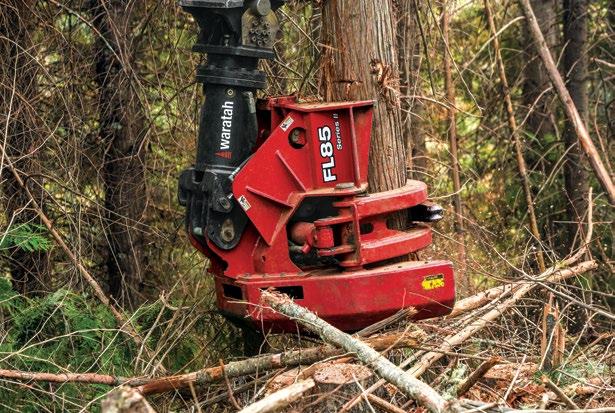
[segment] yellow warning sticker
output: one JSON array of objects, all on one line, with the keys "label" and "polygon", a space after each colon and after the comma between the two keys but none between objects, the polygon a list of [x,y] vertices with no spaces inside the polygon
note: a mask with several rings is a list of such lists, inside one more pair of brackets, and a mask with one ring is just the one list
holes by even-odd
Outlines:
[{"label": "yellow warning sticker", "polygon": [[432,275],[425,277],[423,281],[422,282],[422,286],[424,290],[432,290],[440,288],[442,288],[445,286],[444,275],[442,274],[438,274],[436,275]]}]

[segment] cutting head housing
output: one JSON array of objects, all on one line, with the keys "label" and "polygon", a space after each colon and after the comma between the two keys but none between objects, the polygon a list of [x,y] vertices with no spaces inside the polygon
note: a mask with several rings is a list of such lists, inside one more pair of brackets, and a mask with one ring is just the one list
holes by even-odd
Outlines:
[{"label": "cutting head housing", "polygon": [[[210,259],[209,271],[215,278],[218,304],[221,311],[234,321],[263,331],[296,332],[296,323],[260,306],[261,291],[271,288],[285,293],[326,320],[346,331],[358,330],[408,307],[417,309],[415,319],[447,315],[453,308],[455,293],[452,263],[445,261],[420,261],[417,253],[432,243],[431,223],[442,218],[442,209],[428,201],[426,184],[409,180],[404,187],[389,192],[369,193],[367,185],[372,123],[373,102],[301,103],[292,97],[270,98],[257,101],[254,93],[265,85],[265,76],[258,68],[258,59],[271,57],[277,22],[274,11],[282,2],[256,1],[213,1],[185,0],[181,4],[195,17],[201,29],[195,51],[208,54],[207,63],[198,70],[197,79],[203,83],[206,97],[201,114],[196,164],[181,175],[179,200],[187,208],[186,227],[192,244]],[[395,222],[406,221],[405,228],[399,229]]]}]

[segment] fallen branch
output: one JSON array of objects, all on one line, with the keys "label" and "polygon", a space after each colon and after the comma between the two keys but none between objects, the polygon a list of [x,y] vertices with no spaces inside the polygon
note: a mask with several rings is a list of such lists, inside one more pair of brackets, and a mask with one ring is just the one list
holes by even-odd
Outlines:
[{"label": "fallen branch", "polygon": [[[224,366],[224,370],[229,378],[247,375],[262,371],[285,367],[294,367],[302,364],[307,365],[321,361],[325,359],[340,356],[346,353],[338,349],[330,346],[319,346],[310,349],[296,350],[274,355],[266,355],[244,360],[229,363]],[[214,367],[201,370],[197,372],[152,380],[146,384],[139,387],[139,391],[146,395],[160,393],[187,387],[191,383],[198,385],[216,382],[223,380],[222,367]],[[423,332],[406,334],[389,334],[367,340],[365,341],[376,350],[381,351],[391,348],[399,348],[417,345],[419,339],[423,337]]]},{"label": "fallen branch", "polygon": [[401,321],[408,320],[417,314],[417,310],[413,307],[409,307],[399,311],[391,316],[386,318],[367,327],[354,334],[358,337],[367,337],[383,329]]},{"label": "fallen branch", "polygon": [[406,411],[394,405],[379,397],[372,394],[369,394],[365,397],[373,404],[380,408],[379,409],[388,413],[406,413]]},{"label": "fallen branch", "polygon": [[12,370],[0,369],[0,379],[9,379],[27,382],[34,381],[39,382],[62,383],[100,384],[109,386],[130,385],[139,385],[148,379],[142,378],[126,378],[100,374],[90,373],[78,374],[80,373],[61,373],[27,372],[16,370]]},{"label": "fallen branch", "polygon": [[557,93],[567,115],[574,128],[583,150],[588,157],[593,170],[599,182],[607,194],[611,204],[615,206],[615,187],[589,134],[584,122],[579,113],[567,89],[560,73],[547,46],[529,0],[519,0],[520,4],[525,16],[537,50],[546,69],[549,77]]},{"label": "fallen branch", "polygon": [[[192,373],[176,376],[157,378],[137,377],[131,378],[91,373],[50,373],[0,369],[0,379],[10,379],[28,382],[32,381],[58,383],[70,383],[95,384],[113,386],[127,385],[133,387],[139,387],[139,391],[143,394],[152,394],[184,388],[188,388],[190,384],[199,385],[216,382],[224,380],[224,373],[231,378],[284,367],[294,367],[302,364],[307,365],[321,361],[328,358],[342,356],[345,352],[327,345],[271,355],[262,356],[229,363],[223,366],[208,368]],[[393,348],[401,348],[418,346],[420,340],[424,338],[424,332],[415,332],[411,333],[393,333],[375,337],[365,341],[376,350],[381,351]]]},{"label": "fallen branch", "polygon": [[502,362],[501,358],[495,357],[480,364],[478,368],[471,373],[465,381],[460,384],[457,391],[457,396],[460,397],[466,394],[480,379],[484,377],[487,372],[496,365]]},{"label": "fallen branch", "polygon": [[298,382],[282,389],[268,396],[263,399],[244,408],[238,413],[266,413],[278,411],[294,402],[306,392],[315,386],[314,380],[309,379],[307,380]]},{"label": "fallen branch", "polygon": [[407,374],[402,370],[365,343],[343,332],[324,321],[308,310],[296,304],[286,296],[278,293],[265,291],[261,298],[264,303],[270,306],[276,311],[296,321],[308,329],[318,334],[324,340],[355,354],[360,361],[371,367],[382,377],[394,385],[407,396],[415,400],[430,411],[436,413],[444,412],[450,405],[435,390],[423,382]]},{"label": "fallen branch", "polygon": [[561,389],[546,376],[542,376],[541,381],[549,390],[553,391],[560,400],[566,404],[569,409],[578,410],[579,406],[566,395],[562,389]]}]

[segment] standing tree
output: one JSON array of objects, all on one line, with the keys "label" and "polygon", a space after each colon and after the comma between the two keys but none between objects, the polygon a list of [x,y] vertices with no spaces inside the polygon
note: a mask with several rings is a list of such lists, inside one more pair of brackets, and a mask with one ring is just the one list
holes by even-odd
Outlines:
[{"label": "standing tree", "polygon": [[397,9],[398,23],[398,57],[399,63],[402,118],[406,144],[408,145],[407,150],[408,166],[416,179],[421,179],[421,173],[426,172],[426,153],[424,136],[421,130],[420,121],[422,108],[422,104],[417,97],[421,94],[421,86],[420,69],[421,61],[420,56],[421,44],[420,39],[419,18],[420,6],[416,0],[399,0],[394,3]]},{"label": "standing tree", "polygon": [[322,79],[323,95],[327,101],[375,99],[378,103],[374,109],[374,121],[370,159],[370,191],[375,192],[394,189],[403,186],[406,181],[406,148],[400,111],[398,61],[396,29],[391,0],[375,1],[337,0],[324,3],[322,13],[322,42],[325,46],[322,59]]},{"label": "standing tree", "polygon": [[135,81],[135,49],[133,33],[136,26],[136,16],[142,5],[140,1],[133,2],[122,0],[92,0],[93,22],[100,35],[96,42],[96,81],[99,87],[99,122],[101,141],[105,144],[102,174],[105,192],[106,235],[108,243],[107,260],[108,280],[111,294],[123,304],[132,304],[136,299],[143,279],[144,269],[143,249],[145,240],[142,223],[146,202],[145,160],[146,150],[144,139],[146,131],[144,124],[144,112]]},{"label": "standing tree", "polygon": [[[564,41],[563,68],[568,90],[579,113],[586,125],[588,120],[588,95],[587,28],[587,0],[564,0],[563,10],[564,28]],[[564,170],[568,217],[572,224],[568,226],[567,243],[569,247],[573,247],[574,243],[583,239],[582,225],[587,208],[589,185],[589,176],[587,162],[573,126],[567,120],[564,135],[565,148],[566,152]]]},{"label": "standing tree", "polygon": [[[567,83],[567,88],[574,103],[586,126],[588,121],[588,52],[587,45],[588,25],[587,21],[588,7],[588,0],[563,0],[564,40],[563,68]],[[567,227],[566,244],[570,251],[579,242],[583,242],[584,238],[583,221],[588,208],[589,176],[588,165],[573,125],[567,120],[564,132],[565,154],[564,172],[568,219],[571,223]],[[581,332],[587,320],[587,312],[581,307],[574,306],[571,317],[570,329],[572,333]]]},{"label": "standing tree", "polygon": [[4,244],[11,238],[14,240],[9,250],[9,264],[13,283],[17,291],[24,294],[42,292],[48,285],[50,274],[49,256],[46,252],[37,248],[24,248],[23,244],[26,237],[34,235],[40,225],[37,215],[31,208],[28,196],[18,183],[10,168],[5,167],[7,162],[12,162],[15,168],[20,174],[39,205],[44,205],[44,192],[39,176],[40,168],[37,157],[44,139],[41,129],[40,112],[36,106],[41,103],[37,84],[41,66],[36,57],[36,46],[32,40],[37,23],[34,0],[8,0],[0,7],[0,54],[2,61],[0,68],[0,105],[3,109],[0,114],[0,127],[5,134],[2,168],[3,192],[6,199],[4,207],[8,231],[1,237]]}]

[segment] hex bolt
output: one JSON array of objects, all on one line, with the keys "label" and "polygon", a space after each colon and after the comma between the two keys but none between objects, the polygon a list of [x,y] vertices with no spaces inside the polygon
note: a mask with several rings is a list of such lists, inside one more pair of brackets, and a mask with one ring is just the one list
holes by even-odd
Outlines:
[{"label": "hex bolt", "polygon": [[231,208],[231,204],[228,198],[224,197],[219,197],[218,200],[218,204],[226,211],[227,211]]}]

